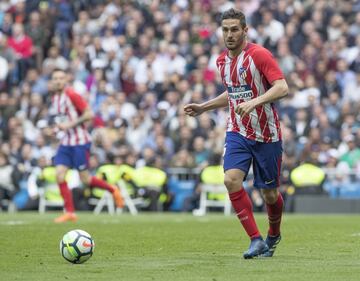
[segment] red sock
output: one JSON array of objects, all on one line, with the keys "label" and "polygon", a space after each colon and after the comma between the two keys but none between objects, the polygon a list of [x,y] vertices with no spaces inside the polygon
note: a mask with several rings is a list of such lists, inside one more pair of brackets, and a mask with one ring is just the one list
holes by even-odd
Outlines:
[{"label": "red sock", "polygon": [[92,178],[91,176],[90,187],[95,187],[99,188],[104,189],[112,193],[114,192],[114,190],[113,186],[112,186],[104,180],[98,178],[94,176]]},{"label": "red sock", "polygon": [[66,212],[73,213],[74,211],[74,206],[72,194],[68,187],[67,182],[63,181],[65,182],[59,183],[60,192],[63,198],[64,202],[64,207]]},{"label": "red sock", "polygon": [[276,236],[280,234],[280,227],[282,214],[283,208],[283,199],[281,194],[279,192],[279,195],[277,201],[273,204],[266,204],[268,216],[269,223],[269,227],[268,234],[271,236]]},{"label": "red sock", "polygon": [[260,233],[256,224],[253,214],[252,207],[252,203],[248,195],[244,189],[243,187],[240,191],[234,192],[229,194],[230,199],[232,203],[232,205],[240,221],[248,235],[251,239],[255,238],[260,237]]}]

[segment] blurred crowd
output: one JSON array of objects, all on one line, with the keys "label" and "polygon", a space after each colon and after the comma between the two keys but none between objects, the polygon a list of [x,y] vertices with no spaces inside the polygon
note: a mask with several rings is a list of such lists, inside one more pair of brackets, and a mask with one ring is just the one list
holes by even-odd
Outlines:
[{"label": "blurred crowd", "polygon": [[360,171],[360,1],[326,0],[197,0],[141,0],[137,1],[115,0],[51,0],[47,1],[3,0],[0,4],[0,167],[1,187],[10,193],[19,188],[26,188],[27,179],[34,167],[50,165],[58,142],[48,125],[48,92],[51,87],[49,76],[54,68],[66,69],[71,86],[87,99],[96,116],[90,127],[93,138],[91,165],[95,167],[104,163],[126,163],[135,167],[150,165],[166,170],[171,167],[202,168],[210,164],[222,154],[227,113],[225,109],[206,113],[195,119],[184,115],[183,105],[190,102],[198,103],[213,98],[224,90],[214,61],[224,49],[219,20],[222,12],[234,6],[245,13],[249,27],[248,37],[250,41],[263,45],[273,53],[285,75],[290,89],[290,95],[276,105],[281,116],[284,147],[283,171],[285,185],[289,180],[290,171],[301,163],[308,162],[331,171],[326,179],[331,184],[353,183]]}]

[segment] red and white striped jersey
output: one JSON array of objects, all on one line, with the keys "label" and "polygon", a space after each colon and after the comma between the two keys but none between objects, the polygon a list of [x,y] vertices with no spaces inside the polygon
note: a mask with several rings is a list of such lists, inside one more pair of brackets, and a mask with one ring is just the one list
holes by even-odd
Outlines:
[{"label": "red and white striped jersey", "polygon": [[[51,115],[55,116],[55,123],[65,123],[70,122],[79,118],[88,106],[88,105],[84,98],[82,97],[71,88],[67,88],[60,94],[52,96],[52,103],[50,111]],[[79,125],[66,131],[61,139],[61,144],[67,146],[83,145],[91,142],[91,137],[86,127],[83,123]]]},{"label": "red and white striped jersey", "polygon": [[231,58],[228,55],[228,51],[224,51],[218,58],[216,63],[221,75],[222,81],[227,90],[230,113],[227,124],[227,131],[237,132],[247,138],[261,142],[275,142],[281,139],[281,134],[279,118],[277,112],[273,103],[271,103],[256,107],[250,114],[242,118],[234,110],[238,104],[255,98],[264,94],[270,88],[273,81],[284,78],[283,74],[274,58],[270,52],[262,46],[252,43],[248,43],[244,49],[238,56]]}]

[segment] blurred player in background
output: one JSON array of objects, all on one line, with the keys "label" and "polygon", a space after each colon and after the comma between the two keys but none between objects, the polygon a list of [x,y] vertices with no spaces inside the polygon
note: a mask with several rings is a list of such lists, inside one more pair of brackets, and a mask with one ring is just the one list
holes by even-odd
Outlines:
[{"label": "blurred player in background", "polygon": [[[282,158],[282,145],[279,118],[273,103],[287,95],[288,87],[283,75],[274,58],[268,50],[256,44],[247,42],[247,34],[248,30],[245,17],[242,12],[231,9],[223,13],[221,23],[224,41],[227,49],[217,58],[217,65],[226,91],[217,97],[201,104],[189,104],[184,107],[186,114],[193,116],[197,116],[206,111],[229,106],[230,115],[228,119],[224,153],[224,160],[225,182],[233,207],[240,221],[251,240],[249,248],[243,255],[245,259],[253,258],[259,256],[271,257],[281,239],[280,227],[283,205],[283,199],[278,190]],[[253,208],[252,203],[243,187],[244,182],[252,162],[254,175],[254,186],[260,189],[265,200],[268,214],[269,228],[267,237],[265,242],[259,231],[253,215]]]},{"label": "blurred player in background", "polygon": [[56,175],[61,194],[64,200],[65,213],[54,221],[58,223],[69,221],[76,221],[77,217],[74,212],[74,206],[72,194],[65,179],[68,169],[77,169],[79,173],[81,181],[86,185],[107,190],[112,193],[115,203],[118,208],[122,208],[124,204],[123,199],[118,188],[109,184],[105,181],[90,175],[88,171],[88,162],[90,153],[91,137],[86,128],[85,123],[93,118],[93,114],[86,101],[78,94],[74,90],[67,86],[67,75],[63,70],[57,69],[52,72],[52,84],[53,88],[51,100],[52,104],[50,110],[50,115],[54,117],[55,131],[60,135],[61,143],[54,158],[54,163],[56,167]]}]

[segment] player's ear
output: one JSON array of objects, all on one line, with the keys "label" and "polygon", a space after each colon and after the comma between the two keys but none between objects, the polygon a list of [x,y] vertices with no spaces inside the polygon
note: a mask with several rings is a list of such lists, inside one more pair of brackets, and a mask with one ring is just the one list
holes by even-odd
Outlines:
[{"label": "player's ear", "polygon": [[247,25],[243,28],[245,34],[247,34],[248,30],[249,29]]}]

